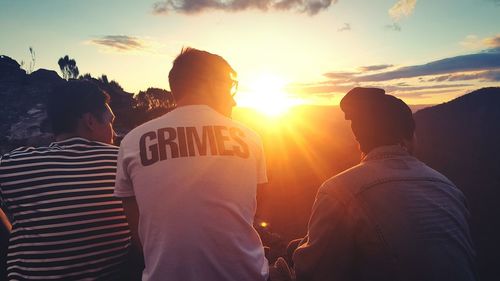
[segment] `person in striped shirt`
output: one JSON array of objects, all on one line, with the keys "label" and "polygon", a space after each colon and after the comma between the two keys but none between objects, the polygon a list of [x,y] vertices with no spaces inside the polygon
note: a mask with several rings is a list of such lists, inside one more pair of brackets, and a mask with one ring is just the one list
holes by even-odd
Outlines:
[{"label": "person in striped shirt", "polygon": [[73,80],[56,87],[48,97],[47,111],[56,140],[48,146],[40,147],[22,147],[4,155],[0,160],[0,192],[1,198],[12,218],[12,230],[10,235],[7,259],[7,280],[124,280],[123,269],[126,264],[130,243],[130,231],[123,210],[121,201],[113,196],[118,149],[113,143],[114,133],[112,125],[115,117],[109,105],[109,96],[90,81],[81,81]]}]

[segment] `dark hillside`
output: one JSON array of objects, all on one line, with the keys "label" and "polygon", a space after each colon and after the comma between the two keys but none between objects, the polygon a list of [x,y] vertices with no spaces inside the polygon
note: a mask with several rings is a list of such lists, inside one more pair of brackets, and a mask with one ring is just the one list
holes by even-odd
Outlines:
[{"label": "dark hillside", "polygon": [[483,280],[496,280],[500,274],[500,269],[498,265],[498,255],[500,248],[500,152],[498,148],[500,144],[500,88],[483,88],[443,104],[418,111],[415,115],[417,126],[417,135],[419,143],[418,157],[432,167],[446,175],[461,188],[467,197],[471,214],[471,221],[472,234],[477,248],[480,270]]}]

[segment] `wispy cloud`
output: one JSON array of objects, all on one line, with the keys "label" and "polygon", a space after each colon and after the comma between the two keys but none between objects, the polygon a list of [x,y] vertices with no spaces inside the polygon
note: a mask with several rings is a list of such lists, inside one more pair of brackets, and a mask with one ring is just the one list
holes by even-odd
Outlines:
[{"label": "wispy cloud", "polygon": [[467,35],[459,44],[464,47],[468,49],[480,49],[484,47],[484,43],[479,40],[478,36],[474,34],[469,34],[471,35]]},{"label": "wispy cloud", "polygon": [[496,69],[494,70],[484,71],[471,73],[467,73],[451,74],[439,76],[426,80],[429,82],[457,81],[480,80],[484,82],[500,82],[500,69]]},{"label": "wispy cloud", "polygon": [[466,38],[460,42],[460,46],[461,45],[466,48],[471,49],[482,49],[486,48],[493,49],[500,49],[500,34],[499,34],[495,36],[481,39],[476,35],[472,34],[467,36],[466,37]]},{"label": "wispy cloud", "polygon": [[351,29],[351,25],[348,23],[344,23],[344,25],[336,30],[339,32],[348,31],[352,30]]},{"label": "wispy cloud", "polygon": [[391,24],[385,25],[385,28],[389,30],[395,31],[399,31],[397,32],[401,31],[402,28],[401,27],[398,23],[393,23]]},{"label": "wispy cloud", "polygon": [[377,71],[389,68],[393,66],[392,64],[383,64],[379,65],[363,66],[362,66],[358,68],[360,71],[365,72],[373,71]]},{"label": "wispy cloud", "polygon": [[[475,88],[498,84],[500,80],[500,47],[500,35],[479,41],[490,48],[470,54],[450,57],[417,65],[412,65],[395,68],[390,64],[371,65],[358,67],[356,71],[334,71],[322,74],[326,80],[316,82],[301,84],[296,83],[291,86],[293,93],[318,97],[322,96],[338,98],[339,94],[344,93],[356,86],[375,87],[384,88],[387,92],[404,98],[414,103],[431,102],[441,101],[450,94],[458,95]],[[442,98],[436,97],[441,94]]]},{"label": "wispy cloud", "polygon": [[401,20],[402,18],[410,16],[413,12],[415,8],[417,0],[399,0],[395,5],[390,8],[388,12],[393,21],[397,22]]},{"label": "wispy cloud", "polygon": [[292,11],[300,13],[305,13],[310,15],[314,15],[336,3],[339,0],[283,0],[279,1],[269,0],[236,0],[232,1],[218,0],[167,0],[163,1],[160,1],[153,4],[153,14],[167,14],[170,12],[175,12],[187,14],[195,14],[205,12],[211,10],[221,10],[231,12],[235,12],[253,9],[263,11],[275,10],[280,11]]},{"label": "wispy cloud", "polygon": [[348,81],[355,77],[360,72],[327,72],[329,73],[325,73],[322,75],[332,80],[336,80],[337,81],[339,80]]},{"label": "wispy cloud", "polygon": [[136,37],[123,35],[108,35],[97,38],[91,39],[90,43],[97,45],[103,46],[109,48],[119,51],[126,52],[124,51],[142,50],[147,47],[143,40]]},{"label": "wispy cloud", "polygon": [[387,92],[391,93],[392,92],[413,92],[425,90],[436,89],[448,89],[461,88],[471,86],[471,84],[439,84],[435,85],[415,86],[406,86],[390,85],[384,86],[384,88]]},{"label": "wispy cloud", "polygon": [[[408,97],[415,98],[432,93],[439,94],[460,90],[473,85],[471,84],[461,84],[450,83],[446,84],[440,84],[415,86],[404,84],[387,85],[385,84],[370,84],[365,86],[384,88],[387,93],[396,94],[401,97]],[[293,92],[302,94],[303,95],[323,95],[339,93],[345,93],[357,86],[364,86],[358,83],[348,84],[336,84],[331,82],[331,83],[306,84],[304,85],[295,85]]]},{"label": "wispy cloud", "polygon": [[375,81],[385,81],[403,78],[408,78],[431,75],[447,74],[471,71],[491,70],[500,68],[500,51],[487,51],[479,53],[452,57],[430,62],[425,64],[402,67],[392,71],[356,77],[356,81],[360,82]]},{"label": "wispy cloud", "polygon": [[[500,34],[496,35],[496,36],[483,39],[484,44],[488,47],[494,49],[500,49]],[[497,1],[500,3],[500,0]]]},{"label": "wispy cloud", "polygon": [[89,44],[97,46],[102,51],[106,53],[114,53],[138,55],[169,57],[173,56],[178,53],[178,46],[186,44],[182,42],[168,42],[171,44],[166,44],[156,39],[148,37],[143,37],[123,35],[106,35],[104,36],[97,36],[84,42],[85,44]]}]

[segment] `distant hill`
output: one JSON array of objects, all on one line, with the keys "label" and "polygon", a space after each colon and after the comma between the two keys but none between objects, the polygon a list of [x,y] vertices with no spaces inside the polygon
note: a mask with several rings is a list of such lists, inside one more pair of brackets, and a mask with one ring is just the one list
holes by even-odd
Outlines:
[{"label": "distant hill", "polygon": [[[356,142],[350,128],[350,123],[344,119],[344,115],[339,106],[297,106],[284,116],[277,118],[267,117],[254,110],[246,108],[234,108],[232,117],[255,130],[262,136],[268,167],[269,186],[262,196],[259,208],[262,218],[271,222],[271,228],[287,239],[297,238],[305,234],[309,217],[316,192],[320,185],[328,178],[342,171],[359,163],[361,156]],[[430,105],[411,106],[413,111],[430,106]]]},{"label": "distant hill", "polygon": [[471,223],[472,233],[477,249],[482,280],[498,280],[500,273],[498,258],[500,251],[500,88],[484,88],[473,92],[446,103],[421,110],[415,113],[419,146],[417,156],[432,167],[446,175],[461,188],[467,197],[471,213]]}]

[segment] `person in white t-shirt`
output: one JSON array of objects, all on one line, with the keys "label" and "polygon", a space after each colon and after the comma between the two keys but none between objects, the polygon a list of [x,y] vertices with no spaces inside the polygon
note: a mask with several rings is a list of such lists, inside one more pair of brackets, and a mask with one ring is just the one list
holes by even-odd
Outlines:
[{"label": "person in white t-shirt", "polygon": [[248,128],[230,119],[232,108],[236,104],[233,98],[237,86],[236,73],[222,57],[192,48],[185,48],[174,61],[169,76],[170,87],[177,104],[176,109],[136,128],[126,135],[120,146],[115,194],[122,199],[132,232],[133,240],[143,253],[145,265],[142,280],[236,280],[241,281],[267,280],[269,270],[262,243],[252,224],[256,210],[256,199],[257,189],[267,182],[265,163],[260,137]]}]

